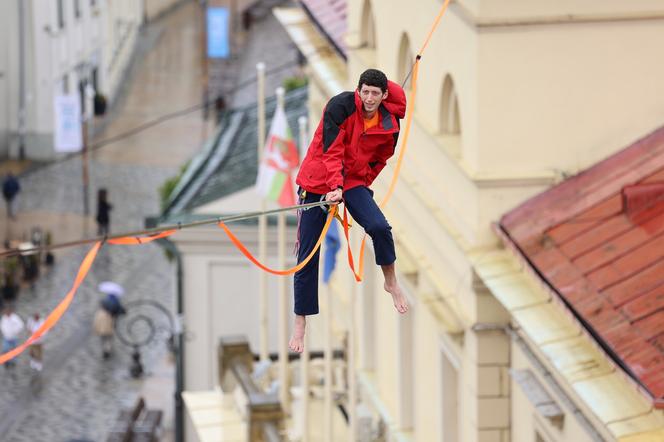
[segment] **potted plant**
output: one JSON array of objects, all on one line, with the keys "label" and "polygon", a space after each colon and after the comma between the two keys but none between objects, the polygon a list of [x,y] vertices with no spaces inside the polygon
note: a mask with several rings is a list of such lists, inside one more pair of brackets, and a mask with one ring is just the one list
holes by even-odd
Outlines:
[{"label": "potted plant", "polygon": [[94,112],[96,116],[100,116],[105,114],[107,105],[107,101],[105,96],[101,93],[100,92],[96,92],[94,96]]},{"label": "potted plant", "polygon": [[6,259],[4,263],[4,277],[2,283],[2,287],[0,287],[0,293],[4,301],[14,301],[18,293],[19,289],[17,274],[19,267],[18,257],[13,256]]}]

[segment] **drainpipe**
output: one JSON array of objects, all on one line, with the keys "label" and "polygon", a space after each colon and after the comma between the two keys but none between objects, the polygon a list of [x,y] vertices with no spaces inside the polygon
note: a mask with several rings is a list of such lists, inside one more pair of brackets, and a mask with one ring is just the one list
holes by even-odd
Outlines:
[{"label": "drainpipe", "polygon": [[156,242],[172,254],[176,261],[176,282],[177,286],[176,293],[176,307],[177,311],[176,326],[176,350],[175,354],[176,360],[175,391],[174,395],[175,407],[175,442],[184,442],[184,406],[182,397],[182,393],[184,388],[184,355],[185,349],[184,345],[185,341],[182,328],[183,308],[183,281],[182,258],[181,254],[174,243],[170,240],[166,238],[162,238]]},{"label": "drainpipe", "polygon": [[26,73],[25,34],[25,0],[18,0],[18,17],[19,51],[19,86],[18,90],[19,96],[18,123],[18,152],[19,160],[25,160],[25,146],[26,124],[26,82],[25,77]]}]

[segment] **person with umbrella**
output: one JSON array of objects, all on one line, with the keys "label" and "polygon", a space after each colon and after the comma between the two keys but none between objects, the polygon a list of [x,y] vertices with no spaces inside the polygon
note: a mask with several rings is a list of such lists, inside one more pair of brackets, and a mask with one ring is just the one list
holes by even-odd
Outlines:
[{"label": "person with umbrella", "polygon": [[121,305],[120,299],[124,294],[124,290],[122,286],[112,281],[106,281],[99,284],[98,290],[106,295],[100,303],[100,307],[96,311],[93,323],[93,328],[96,335],[100,336],[102,349],[102,358],[107,359],[111,356],[113,343],[113,338],[115,321],[118,316],[126,313],[125,308]]}]

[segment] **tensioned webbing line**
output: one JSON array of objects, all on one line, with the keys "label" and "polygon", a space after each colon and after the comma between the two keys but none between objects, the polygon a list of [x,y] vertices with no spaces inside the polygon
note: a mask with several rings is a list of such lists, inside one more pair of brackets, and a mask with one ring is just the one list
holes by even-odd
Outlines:
[{"label": "tensioned webbing line", "polygon": [[[264,270],[274,274],[285,276],[297,272],[309,262],[318,250],[337,211],[336,203],[321,201],[311,203],[258,212],[249,212],[225,217],[221,217],[181,224],[166,226],[118,235],[82,240],[59,244],[49,247],[37,247],[30,249],[3,253],[2,256],[7,256],[93,243],[95,243],[83,260],[78,270],[73,286],[64,298],[49,314],[45,319],[43,324],[24,342],[12,350],[0,355],[0,365],[16,357],[56,325],[71,304],[78,289],[84,280],[93,264],[101,247],[106,243],[114,245],[142,245],[172,235],[181,229],[214,224],[223,229],[230,239],[252,262]],[[291,210],[305,210],[324,206],[329,206],[327,218],[322,232],[315,246],[307,257],[299,264],[289,269],[283,270],[274,270],[258,262],[227,227],[226,223],[234,221],[244,220]]]},{"label": "tensioned webbing line", "polygon": [[162,226],[154,228],[122,233],[110,236],[100,236],[92,238],[72,241],[49,246],[41,246],[25,249],[0,252],[0,258],[4,258],[17,255],[24,255],[42,251],[52,250],[100,242],[107,242],[118,245],[117,240],[123,238],[132,237],[133,243],[138,244],[145,242],[145,238],[140,238],[143,236],[152,236],[167,231],[175,231],[187,228],[223,223],[227,223],[256,218],[260,216],[269,215],[296,210],[305,210],[311,208],[325,206],[334,206],[338,203],[332,203],[324,201],[303,204],[262,211],[246,212],[238,214],[212,218],[184,223],[180,223]]}]

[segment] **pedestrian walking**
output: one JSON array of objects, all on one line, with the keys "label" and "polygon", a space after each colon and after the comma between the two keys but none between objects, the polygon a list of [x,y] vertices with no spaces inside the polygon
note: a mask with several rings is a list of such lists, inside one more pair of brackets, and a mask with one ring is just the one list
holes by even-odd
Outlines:
[{"label": "pedestrian walking", "polygon": [[[15,313],[11,307],[7,306],[4,310],[1,318],[0,319],[0,331],[2,334],[2,354],[6,353],[17,347],[19,337],[24,328],[24,321]],[[13,359],[5,363],[5,368],[9,369],[13,367],[15,363]]]},{"label": "pedestrian walking", "polygon": [[3,196],[5,200],[7,209],[7,216],[11,219],[15,219],[15,211],[14,202],[16,197],[21,189],[20,184],[17,178],[10,171],[4,179],[2,188]]},{"label": "pedestrian walking", "polygon": [[[43,335],[33,342],[29,347],[30,363],[31,368],[37,371],[42,371],[43,367]],[[30,334],[32,335],[38,331],[40,327],[44,324],[44,320],[38,312],[35,312],[27,321],[27,328]]]},{"label": "pedestrian walking", "polygon": [[108,194],[107,189],[101,188],[98,192],[97,205],[96,220],[98,224],[98,235],[108,235],[110,227],[110,212],[113,207],[108,201]]},{"label": "pedestrian walking", "polygon": [[227,105],[226,107],[226,102],[223,95],[219,95],[215,100],[214,104],[215,108],[216,123],[219,124],[223,118],[224,115],[226,111]]},{"label": "pedestrian walking", "polygon": [[115,320],[121,315],[126,313],[125,309],[122,305],[119,298],[123,295],[124,291],[120,285],[113,282],[108,281],[99,284],[99,290],[107,294],[102,300],[93,320],[93,327],[95,334],[100,337],[102,350],[102,357],[107,360],[112,354]]}]

